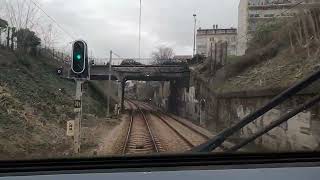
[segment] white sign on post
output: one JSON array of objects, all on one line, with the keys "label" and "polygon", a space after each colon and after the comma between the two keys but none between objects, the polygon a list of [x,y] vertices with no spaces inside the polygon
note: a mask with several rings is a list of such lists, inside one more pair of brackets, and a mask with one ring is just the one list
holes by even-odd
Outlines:
[{"label": "white sign on post", "polygon": [[75,123],[74,120],[70,120],[72,121],[67,121],[67,136],[74,136],[74,127]]}]

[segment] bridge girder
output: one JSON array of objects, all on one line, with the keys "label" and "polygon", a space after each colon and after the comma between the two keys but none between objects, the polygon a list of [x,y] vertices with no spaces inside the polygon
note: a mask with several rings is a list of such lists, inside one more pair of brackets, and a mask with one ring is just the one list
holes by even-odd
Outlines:
[{"label": "bridge girder", "polygon": [[[121,81],[125,80],[129,80],[152,81],[169,81],[173,80],[184,81],[189,80],[190,76],[190,71],[188,67],[184,66],[174,66],[170,65],[165,66],[146,65],[142,66],[112,66],[111,77],[112,80],[117,80]],[[108,66],[104,65],[100,65],[98,66],[91,66],[90,71],[90,79],[95,80],[109,80],[109,70]]]}]

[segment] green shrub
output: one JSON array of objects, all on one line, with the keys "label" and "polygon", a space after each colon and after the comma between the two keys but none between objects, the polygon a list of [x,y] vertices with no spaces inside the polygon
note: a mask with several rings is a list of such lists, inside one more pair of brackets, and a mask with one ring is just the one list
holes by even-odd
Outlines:
[{"label": "green shrub", "polygon": [[30,68],[32,68],[32,61],[29,57],[22,55],[18,55],[17,57],[18,63],[24,66],[29,69]]}]

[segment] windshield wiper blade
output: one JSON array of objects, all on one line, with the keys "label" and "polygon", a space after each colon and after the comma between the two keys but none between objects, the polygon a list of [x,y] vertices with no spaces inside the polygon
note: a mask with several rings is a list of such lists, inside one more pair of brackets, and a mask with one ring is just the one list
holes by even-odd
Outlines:
[{"label": "windshield wiper blade", "polygon": [[235,133],[264,114],[273,108],[277,106],[295,94],[304,89],[320,78],[320,70],[318,70],[286,90],[274,98],[268,103],[254,112],[250,114],[245,117],[240,121],[231,127],[224,130],[216,136],[208,141],[202,144],[191,149],[192,152],[210,152],[214,150],[218,147],[229,137]]}]

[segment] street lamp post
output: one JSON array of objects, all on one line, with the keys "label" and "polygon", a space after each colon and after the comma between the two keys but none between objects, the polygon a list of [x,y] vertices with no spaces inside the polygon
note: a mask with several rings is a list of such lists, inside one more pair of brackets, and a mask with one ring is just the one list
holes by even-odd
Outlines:
[{"label": "street lamp post", "polygon": [[140,1],[140,5],[139,20],[139,61],[141,58],[141,16],[142,12],[141,14],[142,5],[141,7],[142,3],[141,5],[141,0]]},{"label": "street lamp post", "polygon": [[193,58],[195,55],[196,49],[195,45],[196,47],[196,14],[193,14],[194,20],[194,35],[193,50]]}]

